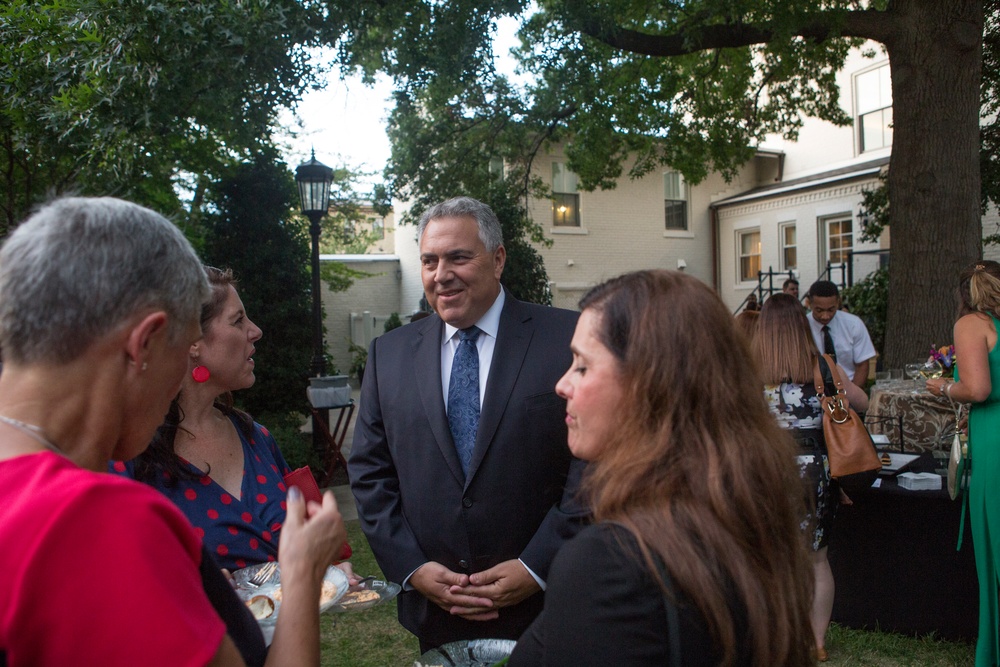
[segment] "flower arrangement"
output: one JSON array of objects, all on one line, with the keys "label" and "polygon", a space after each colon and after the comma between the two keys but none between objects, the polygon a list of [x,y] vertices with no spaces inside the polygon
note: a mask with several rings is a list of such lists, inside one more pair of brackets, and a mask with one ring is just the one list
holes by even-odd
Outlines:
[{"label": "flower arrangement", "polygon": [[928,361],[938,361],[944,369],[946,373],[950,373],[953,369],[956,362],[955,351],[954,345],[945,345],[940,347],[932,346]]}]

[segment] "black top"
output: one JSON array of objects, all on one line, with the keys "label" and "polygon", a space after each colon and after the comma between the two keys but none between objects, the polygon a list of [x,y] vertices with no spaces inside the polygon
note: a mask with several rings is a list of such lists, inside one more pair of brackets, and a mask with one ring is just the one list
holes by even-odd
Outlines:
[{"label": "black top", "polygon": [[211,555],[203,546],[200,573],[206,595],[226,626],[228,635],[232,638],[244,661],[248,667],[263,667],[268,651],[259,625],[246,605],[236,594],[232,586],[222,573],[218,565]]},{"label": "black top", "polygon": [[[621,525],[602,523],[587,528],[560,550],[552,565],[545,595],[544,611],[521,637],[509,662],[509,667],[529,665],[618,665],[663,667],[668,664],[669,648],[666,602],[663,591],[654,579],[640,553],[635,538]],[[675,603],[680,621],[681,662],[686,667],[717,665],[720,657],[699,612],[684,598]],[[737,655],[737,665],[750,665],[749,655]],[[737,633],[746,636],[740,627]]]}]

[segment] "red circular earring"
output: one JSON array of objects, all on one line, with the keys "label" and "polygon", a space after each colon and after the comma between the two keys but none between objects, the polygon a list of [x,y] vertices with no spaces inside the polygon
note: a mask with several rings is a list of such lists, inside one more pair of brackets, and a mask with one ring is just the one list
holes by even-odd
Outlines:
[{"label": "red circular earring", "polygon": [[195,381],[199,383],[203,383],[207,381],[210,377],[210,373],[208,369],[204,365],[199,365],[194,368],[191,373],[192,377]]}]

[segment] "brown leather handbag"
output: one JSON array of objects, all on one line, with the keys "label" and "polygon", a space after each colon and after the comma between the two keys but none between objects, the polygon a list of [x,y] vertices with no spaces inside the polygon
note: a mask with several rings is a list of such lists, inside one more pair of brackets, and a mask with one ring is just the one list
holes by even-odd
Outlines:
[{"label": "brown leather handbag", "polygon": [[[881,464],[872,439],[862,421],[849,404],[840,370],[830,356],[824,354],[814,362],[814,380],[817,396],[821,403],[824,415],[822,423],[830,467],[830,475],[847,489],[867,489],[874,482],[881,470]],[[821,364],[827,366],[835,388],[834,392],[828,392],[821,370]]]}]

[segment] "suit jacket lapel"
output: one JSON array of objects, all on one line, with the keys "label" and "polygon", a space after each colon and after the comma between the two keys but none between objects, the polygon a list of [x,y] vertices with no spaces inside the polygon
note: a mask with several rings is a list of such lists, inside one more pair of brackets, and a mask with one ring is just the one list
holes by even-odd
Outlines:
[{"label": "suit jacket lapel", "polygon": [[414,391],[418,394],[436,443],[450,470],[460,483],[464,483],[464,476],[448,423],[441,383],[441,355],[442,337],[444,328],[443,323],[438,317],[434,316],[425,319],[426,324],[412,342],[415,376]]},{"label": "suit jacket lapel", "polygon": [[514,387],[521,370],[523,361],[529,346],[534,328],[530,315],[525,314],[518,301],[507,292],[505,305],[501,315],[499,327],[477,433],[476,442],[467,479],[471,480],[492,442],[501,419],[508,405]]}]

